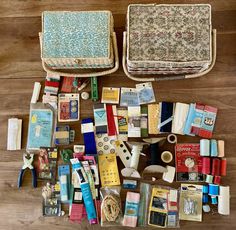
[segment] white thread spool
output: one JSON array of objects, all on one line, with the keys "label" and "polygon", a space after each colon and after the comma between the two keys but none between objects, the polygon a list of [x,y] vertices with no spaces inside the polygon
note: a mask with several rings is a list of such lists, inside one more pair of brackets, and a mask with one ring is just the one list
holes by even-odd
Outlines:
[{"label": "white thread spool", "polygon": [[203,156],[210,156],[210,140],[206,139],[201,139],[200,142],[200,155]]},{"label": "white thread spool", "polygon": [[88,92],[83,92],[81,93],[81,97],[84,101],[85,100],[89,99],[89,95],[90,96]]},{"label": "white thread spool", "polygon": [[131,153],[132,153],[131,161],[130,163],[130,167],[135,169],[137,170],[139,162],[139,160],[141,152],[143,146],[135,145],[133,145]]}]

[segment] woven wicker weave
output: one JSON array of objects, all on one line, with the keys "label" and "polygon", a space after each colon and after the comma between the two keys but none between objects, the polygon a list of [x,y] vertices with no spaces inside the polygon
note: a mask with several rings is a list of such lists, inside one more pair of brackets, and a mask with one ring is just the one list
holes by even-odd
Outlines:
[{"label": "woven wicker weave", "polygon": [[114,64],[114,58],[111,38],[113,31],[113,18],[110,11],[84,11],[80,12],[54,11],[45,11],[42,16],[42,59],[47,65],[53,68],[111,68]]},{"label": "woven wicker weave", "polygon": [[127,19],[127,32],[125,44],[128,44],[125,48],[128,73],[135,74],[165,74],[169,75],[178,74],[194,74],[203,72],[209,69],[214,61],[213,52],[214,51],[212,41],[211,6],[207,4],[170,4],[172,5],[162,4],[158,5],[154,4],[132,4],[128,6]]},{"label": "woven wicker weave", "polygon": [[[114,72],[119,68],[118,52],[116,40],[116,35],[113,28],[113,17],[110,11],[47,11],[42,14],[42,33],[39,33],[40,41],[42,64],[45,71],[62,76],[81,77],[103,76]],[[87,73],[83,71],[87,69]]]}]

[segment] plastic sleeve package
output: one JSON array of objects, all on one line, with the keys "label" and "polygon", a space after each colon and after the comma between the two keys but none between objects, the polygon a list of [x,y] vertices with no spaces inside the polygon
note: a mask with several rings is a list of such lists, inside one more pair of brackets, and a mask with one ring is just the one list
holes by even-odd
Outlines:
[{"label": "plastic sleeve package", "polygon": [[178,190],[167,187],[154,186],[152,189],[151,196],[149,204],[148,219],[148,225],[155,227],[168,228],[174,228],[179,227],[179,219],[178,198]]},{"label": "plastic sleeve package", "polygon": [[38,103],[34,103],[36,104],[31,104],[30,109],[29,125],[28,130],[27,146],[27,150],[31,151],[32,150],[37,150],[41,147],[52,147],[53,145],[53,135],[56,124],[56,117],[54,109],[48,104]]},{"label": "plastic sleeve package", "polygon": [[123,219],[121,203],[120,192],[120,186],[113,186],[111,187],[104,187],[100,190],[102,202],[101,205],[101,226],[121,226],[122,224],[122,219]]}]

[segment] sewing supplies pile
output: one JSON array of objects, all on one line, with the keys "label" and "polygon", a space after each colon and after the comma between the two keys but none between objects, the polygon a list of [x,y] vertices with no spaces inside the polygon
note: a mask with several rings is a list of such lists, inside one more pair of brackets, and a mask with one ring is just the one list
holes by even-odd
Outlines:
[{"label": "sewing supplies pile", "polygon": [[[24,162],[19,174],[18,187],[24,187],[24,171],[29,168],[32,174],[32,186],[42,185],[42,216],[47,217],[51,216],[58,217],[68,214],[69,221],[77,223],[87,219],[90,224],[100,224],[104,226],[152,227],[173,228],[180,227],[180,220],[195,221],[202,221],[208,212],[230,215],[230,187],[223,184],[223,180],[226,175],[227,163],[225,156],[225,140],[212,138],[218,111],[217,107],[197,102],[187,103],[181,102],[157,101],[151,81],[137,84],[132,88],[122,87],[102,87],[102,96],[98,97],[98,88],[95,76],[101,76],[115,71],[117,67],[117,53],[112,14],[108,11],[87,11],[85,12],[43,12],[43,29],[40,38],[43,65],[47,73],[43,91],[40,82],[35,82],[30,107],[26,153],[22,157]],[[153,73],[160,72],[166,74],[171,72],[185,74],[205,72],[215,60],[212,55],[211,16],[210,5],[143,5],[129,5],[127,36],[127,65],[129,73]],[[12,118],[8,120],[8,150],[21,150],[22,119]],[[195,35],[203,41],[197,41],[190,32],[186,34],[187,23],[180,31],[174,31],[175,37],[169,38],[173,45],[166,52],[165,37],[173,28],[169,21],[180,26],[187,21],[194,24],[196,29]],[[82,100],[98,100],[92,105],[93,117],[83,117],[80,113]],[[109,72],[102,70],[97,74],[75,74],[69,71],[76,69],[105,69],[112,68]],[[143,35],[149,37],[156,36],[157,30],[160,38],[156,44],[152,39],[148,39],[148,44],[141,43]],[[196,137],[194,142],[178,142],[183,136],[187,139]],[[184,39],[183,47],[174,47],[178,39]],[[75,143],[77,135],[83,135],[83,143]],[[194,46],[198,52],[189,52],[188,46]],[[72,128],[80,124],[80,132]],[[204,43],[199,50],[198,43]],[[179,14],[178,22],[174,22]],[[90,82],[91,90],[87,89]]]}]

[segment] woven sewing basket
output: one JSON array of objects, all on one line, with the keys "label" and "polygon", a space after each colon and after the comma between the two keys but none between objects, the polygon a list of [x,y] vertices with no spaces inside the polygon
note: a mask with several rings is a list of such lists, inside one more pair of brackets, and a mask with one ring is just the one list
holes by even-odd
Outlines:
[{"label": "woven sewing basket", "polygon": [[107,75],[116,71],[119,66],[118,52],[116,39],[116,35],[113,28],[113,17],[110,11],[45,11],[42,15],[42,32],[38,34],[40,38],[41,56],[43,68],[46,72],[62,76],[81,77],[90,77]]},{"label": "woven sewing basket", "polygon": [[[142,4],[132,4],[128,6],[127,19],[127,32],[124,32],[123,43],[123,57],[122,59],[124,72],[130,78],[137,81],[152,81],[178,79],[193,78],[202,76],[209,72],[214,66],[216,58],[216,29],[212,30],[211,17],[211,6],[207,4]],[[144,77],[148,74],[153,74],[154,77]]]}]

